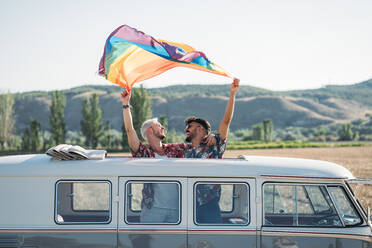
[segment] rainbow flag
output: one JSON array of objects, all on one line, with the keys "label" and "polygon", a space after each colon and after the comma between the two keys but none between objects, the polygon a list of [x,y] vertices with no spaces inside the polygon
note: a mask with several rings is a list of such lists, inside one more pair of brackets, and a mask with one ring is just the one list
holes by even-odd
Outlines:
[{"label": "rainbow flag", "polygon": [[214,64],[207,58],[203,52],[197,51],[189,45],[163,40],[157,40],[150,36],[126,25],[122,25],[112,32],[109,36],[106,42],[103,55],[100,62],[99,69],[99,74],[106,77],[110,82],[117,84],[130,90],[135,83],[151,78],[177,66],[186,67],[216,74],[231,77],[223,69]]}]

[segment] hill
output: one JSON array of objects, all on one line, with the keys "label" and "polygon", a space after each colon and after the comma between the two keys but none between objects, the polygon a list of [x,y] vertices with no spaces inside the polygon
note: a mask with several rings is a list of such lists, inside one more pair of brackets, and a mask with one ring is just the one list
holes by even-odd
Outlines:
[{"label": "hill", "polygon": [[[310,127],[327,124],[348,122],[360,118],[364,118],[366,113],[372,113],[372,79],[361,83],[345,86],[328,86],[314,90],[286,91],[282,92],[272,91],[250,86],[241,86],[237,96],[235,116],[231,125],[232,130],[249,128],[253,125],[259,123],[264,119],[272,119],[276,128],[284,128],[289,126]],[[190,115],[196,115],[210,120],[212,128],[216,129],[223,116],[229,93],[229,85],[180,85],[161,88],[148,89],[152,99],[153,105],[153,116],[167,115],[170,129],[174,128],[181,132],[184,127],[183,120]],[[104,121],[109,120],[113,128],[120,130],[122,125],[122,117],[120,97],[120,90],[117,86],[110,85],[106,86],[85,86],[73,88],[65,91],[67,105],[64,111],[68,130],[80,130],[81,110],[82,100],[95,93],[99,95]],[[26,126],[30,117],[34,118],[40,121],[42,129],[49,129],[49,112],[52,92],[26,92],[15,95],[16,130],[19,135]]]}]

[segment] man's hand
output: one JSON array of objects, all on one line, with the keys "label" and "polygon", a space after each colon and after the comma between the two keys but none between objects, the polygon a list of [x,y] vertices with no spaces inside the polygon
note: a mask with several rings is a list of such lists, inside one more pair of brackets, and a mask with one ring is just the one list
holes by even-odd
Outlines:
[{"label": "man's hand", "polygon": [[125,88],[122,93],[121,91],[121,100],[123,105],[129,105],[131,95],[130,91],[128,92]]},{"label": "man's hand", "polygon": [[236,93],[238,90],[240,86],[240,80],[238,78],[234,78],[234,79],[231,85],[230,89],[230,93],[232,94],[236,94]]},{"label": "man's hand", "polygon": [[217,144],[217,140],[214,134],[208,134],[210,135],[206,136],[205,141],[206,142],[208,146],[213,146]]}]

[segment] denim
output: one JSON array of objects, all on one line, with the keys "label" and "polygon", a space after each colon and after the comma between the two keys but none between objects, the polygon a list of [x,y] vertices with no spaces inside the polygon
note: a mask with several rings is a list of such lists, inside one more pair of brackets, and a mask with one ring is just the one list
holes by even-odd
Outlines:
[{"label": "denim", "polygon": [[217,223],[221,224],[223,223],[221,215],[221,211],[219,205],[219,201],[218,199],[214,199],[209,202],[205,204],[201,205],[197,205],[196,210],[196,219],[197,223],[202,224],[206,224]]}]

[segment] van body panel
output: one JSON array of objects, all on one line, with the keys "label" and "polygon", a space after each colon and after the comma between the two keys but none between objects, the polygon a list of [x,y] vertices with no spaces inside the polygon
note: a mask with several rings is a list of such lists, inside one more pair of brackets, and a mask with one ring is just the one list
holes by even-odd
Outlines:
[{"label": "van body panel", "polygon": [[[117,242],[116,238],[117,234],[117,230],[105,230],[101,231],[97,230],[91,231],[82,231],[60,230],[56,231],[48,230],[43,230],[43,231],[35,229],[36,230],[24,232],[20,231],[5,232],[0,230],[0,245],[7,245],[2,247],[26,247],[49,248],[51,247],[56,248],[65,248],[63,247],[80,248],[112,248],[117,247]],[[8,237],[12,237],[17,241],[12,241]]]},{"label": "van body panel", "polygon": [[[366,213],[357,202],[345,181],[355,179],[350,171],[339,165],[328,162],[304,159],[246,156],[242,159],[199,159],[107,158],[103,160],[56,161],[43,154],[0,157],[0,247],[118,247],[122,248],[151,247],[200,247],[229,248],[243,247],[268,248],[303,248],[318,247],[322,248],[371,247],[372,243],[371,229],[368,225]],[[309,191],[301,201],[312,198],[313,190],[310,186],[316,186],[323,190],[323,194],[335,212],[316,211],[316,215],[335,216],[334,226],[310,225],[305,227],[297,224],[300,216],[297,211],[296,225],[292,225],[294,216],[282,218],[289,226],[273,225],[270,220],[280,220],[281,207],[275,207],[278,202],[273,200],[286,194],[269,187],[267,192],[271,192],[272,202],[272,213],[265,209],[265,184],[270,185],[295,185],[295,191],[302,187]],[[178,210],[177,221],[164,223],[141,223],[141,193],[146,184],[162,184],[173,185],[178,193]],[[221,215],[221,222],[209,223],[198,219],[198,209],[203,203],[197,196],[201,188],[210,185],[220,190],[218,199]],[[311,222],[312,214],[305,213],[302,218]],[[348,204],[350,213],[344,214]],[[338,204],[342,199],[346,199],[343,204]],[[287,194],[286,198],[296,199]],[[323,220],[319,217],[316,223]]]},{"label": "van body panel", "polygon": [[[162,248],[187,247],[187,207],[184,207],[183,202],[187,203],[187,179],[180,177],[119,177],[119,208],[118,247],[121,248],[134,247],[132,248],[141,247]],[[136,223],[128,223],[128,215],[131,209],[131,207],[129,203],[128,194],[134,192],[128,192],[128,185],[136,183],[150,183],[174,183],[178,185],[179,189],[180,214],[178,223],[172,224],[141,224],[138,218],[140,214],[132,211],[130,217],[136,219]]]},{"label": "van body panel", "polygon": [[[114,177],[91,177],[89,178],[77,177],[4,177],[0,176],[0,195],[2,199],[0,207],[1,211],[0,218],[0,244],[6,243],[12,248],[7,240],[13,240],[6,237],[17,237],[18,243],[26,247],[113,247],[117,247],[117,218],[118,207],[114,200],[113,196],[118,194],[118,179]],[[57,185],[61,182],[80,182],[78,183],[102,182],[110,186],[110,219],[109,223],[57,223],[57,217],[56,213],[57,204],[56,200],[57,196]]]},{"label": "van body panel", "polygon": [[[250,247],[257,247],[256,240],[257,228],[255,196],[256,194],[255,179],[245,178],[212,178],[188,178],[188,212],[194,214],[189,214],[188,219],[188,244],[192,247],[208,247],[223,248],[227,247],[231,248]],[[196,202],[195,191],[198,184],[218,184],[222,186],[225,185],[234,185],[232,208],[231,212],[225,212],[221,209],[224,224],[210,224],[197,223],[196,217]],[[240,217],[237,213],[237,211],[248,205],[248,219],[246,224],[239,225],[235,225],[226,221],[226,219],[235,219]],[[222,191],[220,202],[223,202],[223,193]],[[236,190],[240,186],[240,193]],[[248,192],[243,191],[244,187]]]}]

